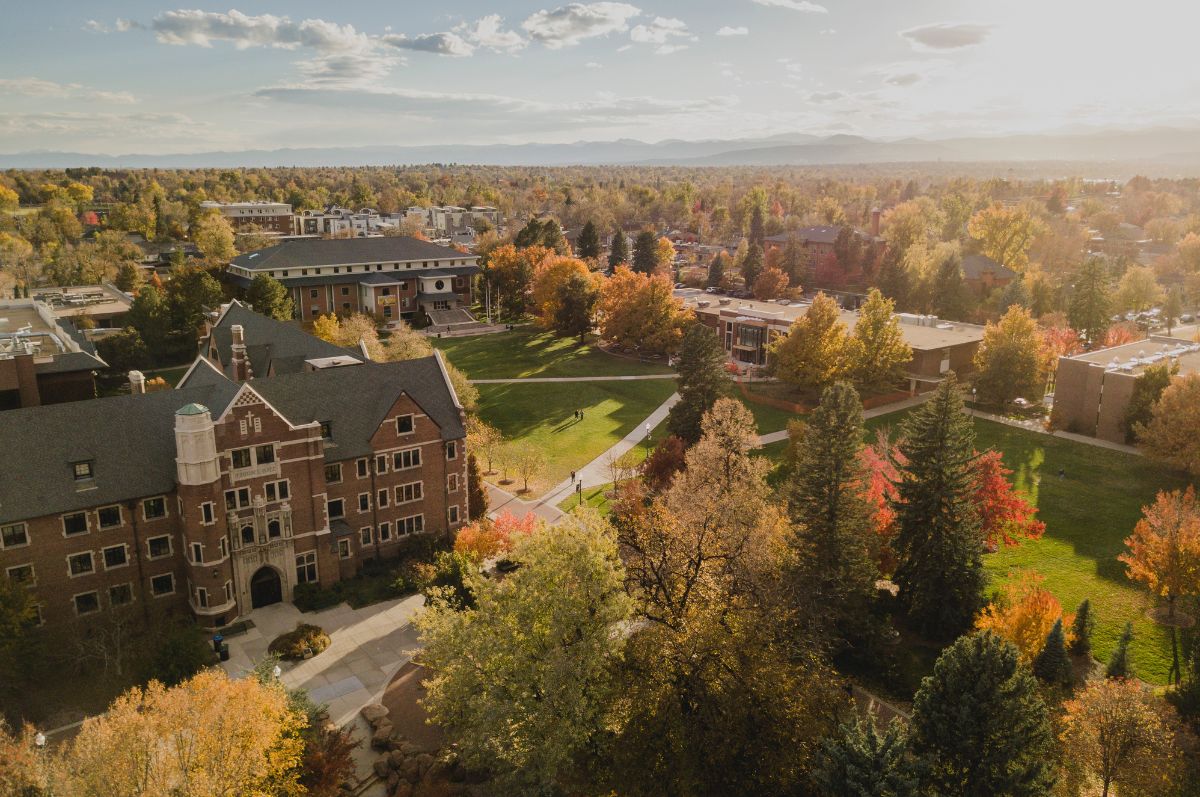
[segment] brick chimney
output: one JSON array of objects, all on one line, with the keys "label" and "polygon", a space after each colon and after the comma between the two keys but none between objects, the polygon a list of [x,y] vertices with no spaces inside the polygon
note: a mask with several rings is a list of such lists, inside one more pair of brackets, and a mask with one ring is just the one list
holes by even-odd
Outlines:
[{"label": "brick chimney", "polygon": [[252,379],[252,372],[247,356],[244,335],[244,328],[240,325],[233,325],[231,329],[232,341],[231,347],[232,353],[232,361],[236,381],[244,382]]},{"label": "brick chimney", "polygon": [[146,390],[145,385],[145,376],[141,371],[133,370],[128,373],[131,394],[136,395],[141,394],[145,394]]},{"label": "brick chimney", "polygon": [[877,239],[880,235],[881,210],[877,207],[872,209],[871,214],[871,224],[870,228],[872,237]]}]

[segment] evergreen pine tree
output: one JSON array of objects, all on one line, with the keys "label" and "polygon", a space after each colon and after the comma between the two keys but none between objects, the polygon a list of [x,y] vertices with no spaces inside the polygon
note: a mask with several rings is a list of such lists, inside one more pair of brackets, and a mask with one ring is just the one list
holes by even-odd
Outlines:
[{"label": "evergreen pine tree", "polygon": [[1073,679],[1073,675],[1069,658],[1067,654],[1061,618],[1055,622],[1051,630],[1047,635],[1043,649],[1034,661],[1032,667],[1034,674],[1047,683],[1069,687]]},{"label": "evergreen pine tree", "polygon": [[795,288],[806,287],[811,284],[811,276],[807,270],[808,256],[797,235],[791,234],[781,254],[780,267],[789,277],[789,283]]},{"label": "evergreen pine tree", "polygon": [[725,252],[719,252],[714,257],[709,266],[707,275],[706,284],[707,287],[720,287],[724,278],[727,256]]},{"label": "evergreen pine tree", "polygon": [[678,374],[677,389],[681,399],[669,410],[667,421],[668,430],[690,446],[701,438],[701,424],[704,414],[728,391],[729,378],[725,369],[726,357],[715,332],[700,322],[692,325],[684,335],[676,364]]},{"label": "evergreen pine tree", "polygon": [[1130,661],[1128,648],[1133,639],[1132,623],[1127,622],[1116,648],[1114,650],[1107,665],[1105,674],[1107,678],[1134,678],[1134,672]]},{"label": "evergreen pine tree", "polygon": [[824,390],[819,404],[801,430],[794,452],[794,467],[789,489],[789,507],[797,550],[798,574],[797,595],[819,607],[830,632],[850,641],[865,639],[877,570],[873,559],[874,513],[861,488],[866,479],[859,455],[864,439],[862,408],[857,392],[847,382],[837,382]]},{"label": "evergreen pine tree", "polygon": [[581,230],[577,241],[576,254],[579,258],[587,260],[597,258],[600,253],[600,245],[599,234],[593,221],[589,219],[585,224]]},{"label": "evergreen pine tree", "polygon": [[952,373],[943,380],[932,397],[908,416],[902,427],[903,441],[899,447],[907,462],[901,469],[895,504],[897,531],[894,546],[899,559],[894,578],[899,587],[899,599],[917,628],[935,638],[950,639],[969,628],[980,604],[984,581],[979,520],[974,502],[974,431],[970,417],[963,413],[957,381]]},{"label": "evergreen pine tree", "polygon": [[961,637],[940,655],[930,676],[925,678],[914,699],[910,733],[913,752],[923,763],[927,790],[932,794],[980,797],[1043,797],[1054,783],[1054,740],[1045,704],[1039,696],[1037,682],[1020,662],[1016,647],[989,631]]},{"label": "evergreen pine tree", "polygon": [[752,288],[756,280],[763,270],[763,249],[757,244],[752,243],[749,247],[745,258],[742,264],[742,273],[745,284],[747,288]]},{"label": "evergreen pine tree", "polygon": [[907,754],[908,746],[905,728],[901,722],[894,720],[881,735],[872,719],[842,726],[838,736],[823,739],[813,774],[813,779],[822,797],[916,797],[920,794],[916,763]]},{"label": "evergreen pine tree", "polygon": [[651,230],[643,230],[635,240],[631,266],[633,271],[645,274],[654,274],[658,266],[657,249],[658,239]]},{"label": "evergreen pine tree", "polygon": [[757,245],[761,251],[765,244],[765,228],[762,207],[757,204],[753,208],[750,220],[748,236],[751,247]]},{"label": "evergreen pine tree", "polygon": [[1086,599],[1078,606],[1072,628],[1073,638],[1069,649],[1072,654],[1079,655],[1087,655],[1091,653],[1090,639],[1094,626],[1094,616],[1090,610],[1090,600]]},{"label": "evergreen pine tree", "polygon": [[474,521],[485,516],[489,507],[489,499],[477,458],[474,453],[469,453],[467,461],[467,512],[469,520]]},{"label": "evergreen pine tree", "polygon": [[629,262],[629,256],[627,240],[625,234],[618,226],[614,231],[608,259],[609,271],[610,275],[618,265]]},{"label": "evergreen pine tree", "polygon": [[599,300],[599,291],[590,277],[577,273],[570,276],[567,281],[560,286],[558,292],[558,304],[553,321],[555,331],[561,335],[578,337],[581,345],[587,333],[591,331],[594,325],[595,308]]},{"label": "evergreen pine tree", "polygon": [[541,244],[543,235],[543,225],[538,219],[534,218],[529,220],[525,226],[514,236],[513,243],[518,248],[525,248]]},{"label": "evergreen pine tree", "polygon": [[264,272],[261,272],[255,276],[247,290],[246,298],[255,311],[274,319],[284,321],[293,319],[294,314],[293,301],[288,290],[282,283]]},{"label": "evergreen pine tree", "polygon": [[1099,258],[1089,258],[1080,268],[1075,277],[1074,286],[1068,309],[1068,319],[1071,326],[1082,334],[1090,347],[1095,347],[1101,344],[1107,331],[1113,303],[1111,293],[1110,279],[1105,262]]}]

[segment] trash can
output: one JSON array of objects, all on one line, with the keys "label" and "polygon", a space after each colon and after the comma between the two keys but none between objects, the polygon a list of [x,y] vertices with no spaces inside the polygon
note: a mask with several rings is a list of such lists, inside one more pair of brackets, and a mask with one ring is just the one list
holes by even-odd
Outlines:
[{"label": "trash can", "polygon": [[227,644],[221,643],[218,652],[219,656],[219,660],[223,662],[228,661],[230,656],[229,651],[229,647]]},{"label": "trash can", "polygon": [[212,638],[212,643],[214,651],[219,653],[221,651],[223,640],[223,636],[220,634],[215,634]]}]

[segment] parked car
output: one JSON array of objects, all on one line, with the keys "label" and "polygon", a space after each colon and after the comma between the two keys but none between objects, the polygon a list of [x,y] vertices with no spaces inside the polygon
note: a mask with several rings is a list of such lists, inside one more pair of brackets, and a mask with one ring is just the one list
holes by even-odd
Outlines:
[{"label": "parked car", "polygon": [[1195,319],[1194,315],[1190,313],[1184,313],[1179,317],[1179,321],[1183,323],[1192,323]]},{"label": "parked car", "polygon": [[705,288],[705,293],[712,294],[718,294],[722,293],[722,288],[715,286],[712,286]]}]

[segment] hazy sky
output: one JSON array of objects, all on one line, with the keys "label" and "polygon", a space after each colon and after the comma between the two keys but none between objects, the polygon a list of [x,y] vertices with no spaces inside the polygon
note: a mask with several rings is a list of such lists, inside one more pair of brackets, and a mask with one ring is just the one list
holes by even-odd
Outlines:
[{"label": "hazy sky", "polygon": [[1012,0],[991,3],[973,0],[661,0],[555,4],[534,0],[421,2],[369,0],[167,4],[160,0],[45,0],[4,9],[0,26],[0,152],[48,149],[117,154],[318,146],[687,138],[730,138],[789,132],[847,132],[876,137],[941,136],[1167,124],[1200,128],[1200,63],[1194,54],[1200,3],[1182,0]]}]

